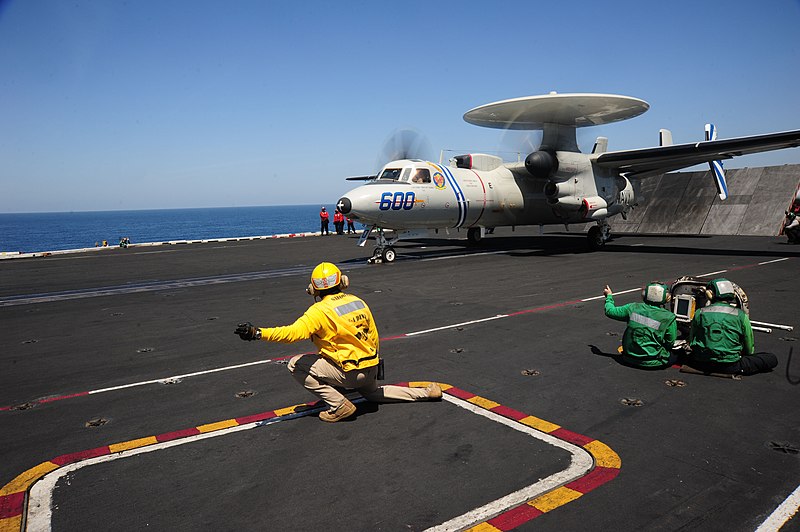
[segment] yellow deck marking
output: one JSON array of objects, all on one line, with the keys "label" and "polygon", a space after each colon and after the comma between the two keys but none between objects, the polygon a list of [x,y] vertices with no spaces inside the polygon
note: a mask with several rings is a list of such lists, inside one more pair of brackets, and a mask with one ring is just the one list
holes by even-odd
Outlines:
[{"label": "yellow deck marking", "polygon": [[501,406],[500,404],[478,396],[474,396],[466,401],[481,407],[487,410],[490,410],[496,407]]},{"label": "yellow deck marking", "polygon": [[549,433],[560,428],[560,426],[538,418],[533,416],[528,416],[528,417],[521,419],[520,422],[521,423],[546,433]]},{"label": "yellow deck marking", "polygon": [[131,449],[154,444],[158,442],[155,436],[148,437],[132,440],[125,442],[109,445],[110,453],[120,452]]},{"label": "yellow deck marking", "polygon": [[613,450],[603,443],[597,440],[595,440],[582,446],[593,455],[597,466],[620,469],[621,467],[621,459]]},{"label": "yellow deck marking", "polygon": [[295,413],[295,409],[299,407],[305,405],[294,405],[294,406],[278,409],[275,410],[276,417],[279,417]]},{"label": "yellow deck marking", "polygon": [[58,468],[60,466],[48,461],[40,464],[24,472],[0,489],[0,496],[8,495],[14,493],[25,491],[30,487],[30,485],[46,474]]},{"label": "yellow deck marking", "polygon": [[199,426],[197,428],[201,433],[210,432],[222,429],[238,426],[238,422],[234,419],[227,420],[218,422]]},{"label": "yellow deck marking", "polygon": [[0,532],[20,532],[22,523],[22,516],[21,515],[17,516],[4,519],[0,519]]},{"label": "yellow deck marking", "polygon": [[562,486],[527,503],[532,506],[543,512],[547,512],[570,502],[582,496],[582,493],[576,491]]}]

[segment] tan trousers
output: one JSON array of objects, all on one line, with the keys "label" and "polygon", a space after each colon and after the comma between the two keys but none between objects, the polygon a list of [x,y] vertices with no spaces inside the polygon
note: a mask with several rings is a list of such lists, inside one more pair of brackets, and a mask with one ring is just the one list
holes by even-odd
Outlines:
[{"label": "tan trousers", "polygon": [[322,357],[315,354],[307,354],[294,356],[288,363],[288,369],[299,383],[334,409],[338,408],[347,398],[332,386],[356,390],[369,401],[378,402],[400,402],[428,400],[428,392],[423,388],[415,388],[392,385],[377,386],[377,365],[361,371],[357,370],[345,372]]}]

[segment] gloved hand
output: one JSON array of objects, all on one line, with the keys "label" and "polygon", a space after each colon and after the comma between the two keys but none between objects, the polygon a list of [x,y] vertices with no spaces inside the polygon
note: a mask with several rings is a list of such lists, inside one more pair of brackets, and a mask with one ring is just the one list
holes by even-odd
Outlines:
[{"label": "gloved hand", "polygon": [[241,339],[248,341],[257,340],[261,338],[261,333],[260,329],[254,326],[249,322],[244,323],[240,323],[234,333],[240,336]]}]

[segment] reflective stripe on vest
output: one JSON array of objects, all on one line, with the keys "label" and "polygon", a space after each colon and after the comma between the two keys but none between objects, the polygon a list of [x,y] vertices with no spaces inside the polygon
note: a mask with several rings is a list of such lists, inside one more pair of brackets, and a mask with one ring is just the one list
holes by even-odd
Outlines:
[{"label": "reflective stripe on vest", "polygon": [[728,314],[736,316],[738,313],[739,309],[734,307],[726,306],[712,306],[701,309],[703,313],[721,313]]},{"label": "reflective stripe on vest", "polygon": [[343,316],[349,313],[359,310],[364,309],[366,305],[363,301],[357,300],[335,307],[334,309],[338,316]]},{"label": "reflective stripe on vest", "polygon": [[646,326],[652,329],[659,330],[661,325],[659,321],[642,315],[634,312],[630,316],[630,320],[635,322]]}]

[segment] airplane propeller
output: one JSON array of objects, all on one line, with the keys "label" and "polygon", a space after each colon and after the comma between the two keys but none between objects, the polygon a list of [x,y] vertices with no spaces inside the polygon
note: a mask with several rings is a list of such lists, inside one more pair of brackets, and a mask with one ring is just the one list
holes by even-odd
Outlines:
[{"label": "airplane propeller", "polygon": [[424,135],[415,129],[404,128],[393,131],[384,143],[378,164],[381,167],[389,161],[405,159],[418,159],[429,160],[431,150],[430,145]]},{"label": "airplane propeller", "polygon": [[509,128],[504,129],[501,145],[512,147],[515,153],[526,155],[524,160],[526,169],[531,176],[535,178],[546,179],[558,169],[558,162],[555,152],[546,148],[542,151],[541,147],[543,136],[541,131],[533,130],[520,130]]},{"label": "airplane propeller", "polygon": [[[430,156],[431,148],[429,143],[423,134],[413,129],[403,128],[405,129],[397,129],[388,136],[378,157],[376,164],[376,172],[381,170],[386,163],[396,160],[409,159],[417,159],[430,160]],[[377,179],[377,175],[347,177],[346,180],[351,181],[367,181]]]},{"label": "airplane propeller", "polygon": [[516,157],[515,161],[520,161],[528,154],[538,150],[541,144],[542,138],[542,132],[534,130],[521,130],[505,129],[498,146],[498,152],[505,154],[514,154]]}]

